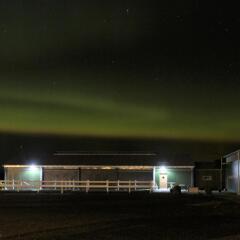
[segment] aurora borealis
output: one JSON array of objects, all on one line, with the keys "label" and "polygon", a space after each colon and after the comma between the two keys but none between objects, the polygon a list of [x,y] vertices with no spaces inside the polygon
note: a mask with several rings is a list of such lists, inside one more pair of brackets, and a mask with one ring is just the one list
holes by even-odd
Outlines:
[{"label": "aurora borealis", "polygon": [[101,136],[144,137],[182,138],[216,140],[237,140],[239,135],[238,128],[239,113],[236,111],[237,105],[235,94],[226,102],[215,86],[216,93],[210,97],[201,100],[201,95],[212,90],[205,90],[205,86],[198,85],[186,90],[182,90],[180,85],[169,94],[168,88],[172,87],[168,85],[159,87],[158,83],[144,84],[140,81],[126,83],[122,82],[112,81],[110,75],[106,81],[106,75],[97,75],[100,83],[86,79],[94,78],[95,74],[81,77],[76,76],[77,79],[65,80],[69,76],[61,76],[60,81],[58,75],[51,74],[50,81],[44,77],[44,81],[36,83],[28,80],[32,76],[24,76],[27,80],[9,81],[1,84],[1,99],[0,103],[1,109],[1,130],[5,132],[34,133]]},{"label": "aurora borealis", "polygon": [[5,133],[36,134],[103,137],[127,137],[219,141],[240,141],[240,135],[239,88],[238,90],[239,72],[238,52],[235,51],[238,42],[236,38],[237,19],[234,14],[229,18],[228,12],[220,5],[207,8],[195,1],[176,4],[175,9],[166,3],[138,3],[134,1],[120,1],[114,4],[109,1],[88,3],[75,1],[39,1],[33,4],[26,1],[15,1],[11,3],[1,0],[0,35],[1,50],[0,85],[0,132]]}]

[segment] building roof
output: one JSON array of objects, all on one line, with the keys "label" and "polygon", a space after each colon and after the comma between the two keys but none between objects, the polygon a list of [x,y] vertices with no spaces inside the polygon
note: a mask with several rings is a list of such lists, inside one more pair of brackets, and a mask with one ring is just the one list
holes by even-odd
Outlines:
[{"label": "building roof", "polygon": [[170,166],[195,166],[191,159],[184,157],[166,158],[161,157],[161,155],[157,153],[141,152],[57,152],[50,157],[37,162],[21,161],[13,161],[5,163],[5,165],[12,165],[10,164],[24,165],[34,164],[41,165],[78,165],[78,166],[82,165],[95,166],[99,165],[110,166],[159,166],[163,165]]},{"label": "building roof", "polygon": [[228,154],[223,157],[226,158],[227,158],[240,152],[240,149],[237,150]]},{"label": "building roof", "polygon": [[224,156],[225,159],[226,157],[226,163],[230,163],[236,160],[240,160],[240,150],[237,150]]}]

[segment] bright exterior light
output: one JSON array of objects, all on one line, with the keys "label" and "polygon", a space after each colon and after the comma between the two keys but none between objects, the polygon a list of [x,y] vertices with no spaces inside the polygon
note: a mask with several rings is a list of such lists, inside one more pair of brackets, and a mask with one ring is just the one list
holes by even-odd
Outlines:
[{"label": "bright exterior light", "polygon": [[37,166],[33,164],[29,167],[29,168],[31,172],[34,172],[38,170]]},{"label": "bright exterior light", "polygon": [[160,169],[160,173],[166,173],[167,172],[167,168],[165,166],[161,166]]}]

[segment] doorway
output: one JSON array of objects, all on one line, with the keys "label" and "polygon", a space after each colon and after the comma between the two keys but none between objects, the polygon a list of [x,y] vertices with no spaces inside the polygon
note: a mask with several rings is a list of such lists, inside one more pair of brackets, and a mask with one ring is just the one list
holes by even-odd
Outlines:
[{"label": "doorway", "polygon": [[160,189],[167,189],[168,178],[167,174],[160,174],[159,178],[160,180],[159,185]]}]

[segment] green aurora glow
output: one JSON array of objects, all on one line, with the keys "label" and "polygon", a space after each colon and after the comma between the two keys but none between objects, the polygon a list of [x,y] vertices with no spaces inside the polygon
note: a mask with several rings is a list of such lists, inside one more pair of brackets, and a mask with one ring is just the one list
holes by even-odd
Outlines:
[{"label": "green aurora glow", "polygon": [[[80,135],[122,137],[143,137],[183,139],[228,140],[238,140],[240,135],[239,126],[240,113],[236,111],[237,103],[235,95],[231,95],[227,92],[235,89],[225,89],[228,99],[223,98],[223,88],[220,89],[197,85],[187,88],[180,85],[173,89],[170,85],[151,84],[144,84],[140,81],[127,81],[124,75],[118,77],[126,82],[108,80],[110,76],[98,75],[98,81],[91,81],[90,78],[96,78],[96,75],[89,76],[83,75],[67,80],[68,76],[51,73],[46,76],[42,75],[38,77],[41,81],[30,75],[26,75],[24,80],[9,80],[0,82],[0,107],[1,111],[0,128],[2,132],[25,133],[35,133],[69,135]],[[17,78],[23,79],[23,75]],[[202,93],[206,98],[201,97]]]}]

